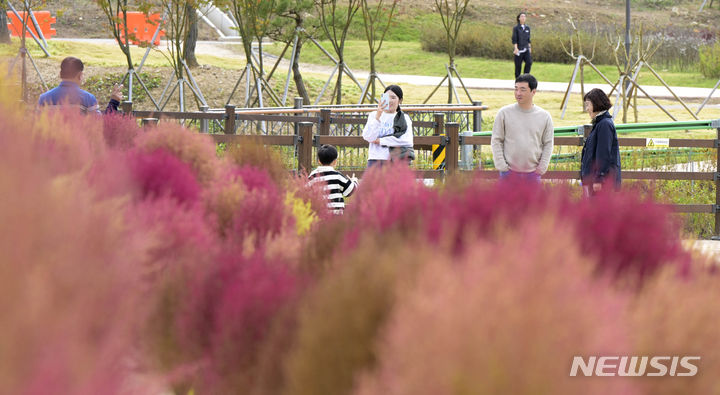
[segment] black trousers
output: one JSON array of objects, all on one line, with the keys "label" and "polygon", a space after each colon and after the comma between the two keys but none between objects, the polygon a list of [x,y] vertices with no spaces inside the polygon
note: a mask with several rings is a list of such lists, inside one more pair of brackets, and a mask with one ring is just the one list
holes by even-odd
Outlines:
[{"label": "black trousers", "polygon": [[526,51],[518,55],[514,55],[515,69],[515,79],[520,75],[522,63],[524,60],[525,64],[523,73],[530,73],[532,64],[532,57],[530,51],[526,49]]}]

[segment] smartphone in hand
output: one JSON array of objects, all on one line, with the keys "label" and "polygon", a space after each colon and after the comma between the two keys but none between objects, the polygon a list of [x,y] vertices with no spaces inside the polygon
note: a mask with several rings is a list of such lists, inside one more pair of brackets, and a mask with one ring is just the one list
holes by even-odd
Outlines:
[{"label": "smartphone in hand", "polygon": [[389,109],[389,99],[390,101],[389,94],[386,92],[382,94],[380,98],[380,104],[381,108],[385,109],[385,110]]}]

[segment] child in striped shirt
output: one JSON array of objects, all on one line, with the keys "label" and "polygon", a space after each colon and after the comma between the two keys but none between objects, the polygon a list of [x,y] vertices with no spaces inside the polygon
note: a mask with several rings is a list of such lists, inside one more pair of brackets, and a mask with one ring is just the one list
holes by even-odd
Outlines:
[{"label": "child in striped shirt", "polygon": [[358,184],[357,178],[353,176],[349,178],[338,171],[334,169],[338,155],[335,146],[323,144],[317,150],[318,159],[321,165],[310,173],[308,177],[310,187],[321,183],[323,192],[327,200],[327,206],[329,210],[335,214],[343,214],[345,206],[345,197],[352,195],[357,188]]}]

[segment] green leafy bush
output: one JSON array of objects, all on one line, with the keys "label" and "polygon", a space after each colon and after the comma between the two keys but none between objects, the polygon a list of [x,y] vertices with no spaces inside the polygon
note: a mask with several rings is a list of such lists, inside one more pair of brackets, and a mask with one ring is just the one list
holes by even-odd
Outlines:
[{"label": "green leafy bush", "polygon": [[720,62],[717,61],[720,59],[720,41],[716,41],[713,45],[707,45],[701,46],[699,51],[700,63],[700,70],[704,77],[709,78],[720,78]]},{"label": "green leafy bush", "polygon": [[[460,31],[457,42],[457,56],[472,56],[495,59],[512,59],[511,27],[474,23],[469,23]],[[570,32],[559,29],[555,30],[546,30],[534,29],[532,37],[533,61],[560,63],[572,63],[575,61],[563,50],[563,44],[569,49]],[[420,39],[423,50],[434,52],[445,52],[447,47],[446,35],[444,29],[438,24],[428,24],[423,31]],[[602,40],[598,39],[594,56],[592,62],[599,64],[614,64],[612,49]],[[580,32],[580,38],[585,45],[585,56],[590,57],[592,53],[592,37],[590,33]]]}]

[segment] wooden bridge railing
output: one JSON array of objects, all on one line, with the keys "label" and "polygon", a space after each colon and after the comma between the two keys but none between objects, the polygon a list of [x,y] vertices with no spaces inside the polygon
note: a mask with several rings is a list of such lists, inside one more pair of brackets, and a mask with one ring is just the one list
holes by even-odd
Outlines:
[{"label": "wooden bridge railing", "polygon": [[[223,121],[225,132],[234,131],[236,121],[270,121],[295,123],[296,135],[238,135],[230,133],[211,135],[215,142],[228,144],[239,143],[247,139],[254,139],[266,145],[297,146],[298,170],[310,171],[313,159],[313,147],[322,144],[330,144],[341,147],[367,147],[367,143],[361,136],[330,136],[330,124],[365,124],[365,119],[333,115],[333,112],[372,112],[374,108],[348,108],[337,111],[326,109],[237,110],[232,106],[227,106],[225,113],[189,112],[163,112],[133,111],[134,116],[140,118],[203,119]],[[480,105],[468,106],[435,107],[434,121],[414,121],[414,127],[432,128],[432,135],[414,137],[414,149],[419,150],[430,150],[433,145],[445,145],[446,159],[444,170],[417,170],[417,176],[424,178],[441,178],[461,171],[459,164],[459,150],[462,145],[490,145],[491,136],[460,136],[458,123],[445,121],[445,115],[439,111],[473,111],[478,113],[488,108]],[[715,204],[673,204],[673,209],[680,213],[702,213],[715,214],[715,238],[720,239],[720,126],[716,120],[711,122],[717,133],[715,139],[669,139],[668,147],[716,149],[716,168],[714,172],[660,171],[633,171],[623,170],[622,177],[626,180],[683,180],[714,181],[716,190]],[[584,125],[584,136],[555,136],[554,141],[555,146],[571,146],[582,147],[591,129],[591,125]],[[574,171],[547,171],[542,179],[580,179],[579,169]],[[619,137],[619,145],[627,147],[646,147],[647,138]],[[498,178],[498,172],[494,170],[473,170],[479,176],[487,178]],[[424,111],[428,108],[403,107],[405,112]],[[287,113],[307,115],[282,115]],[[357,176],[363,171],[355,171]],[[479,123],[474,127],[479,129]]]}]

